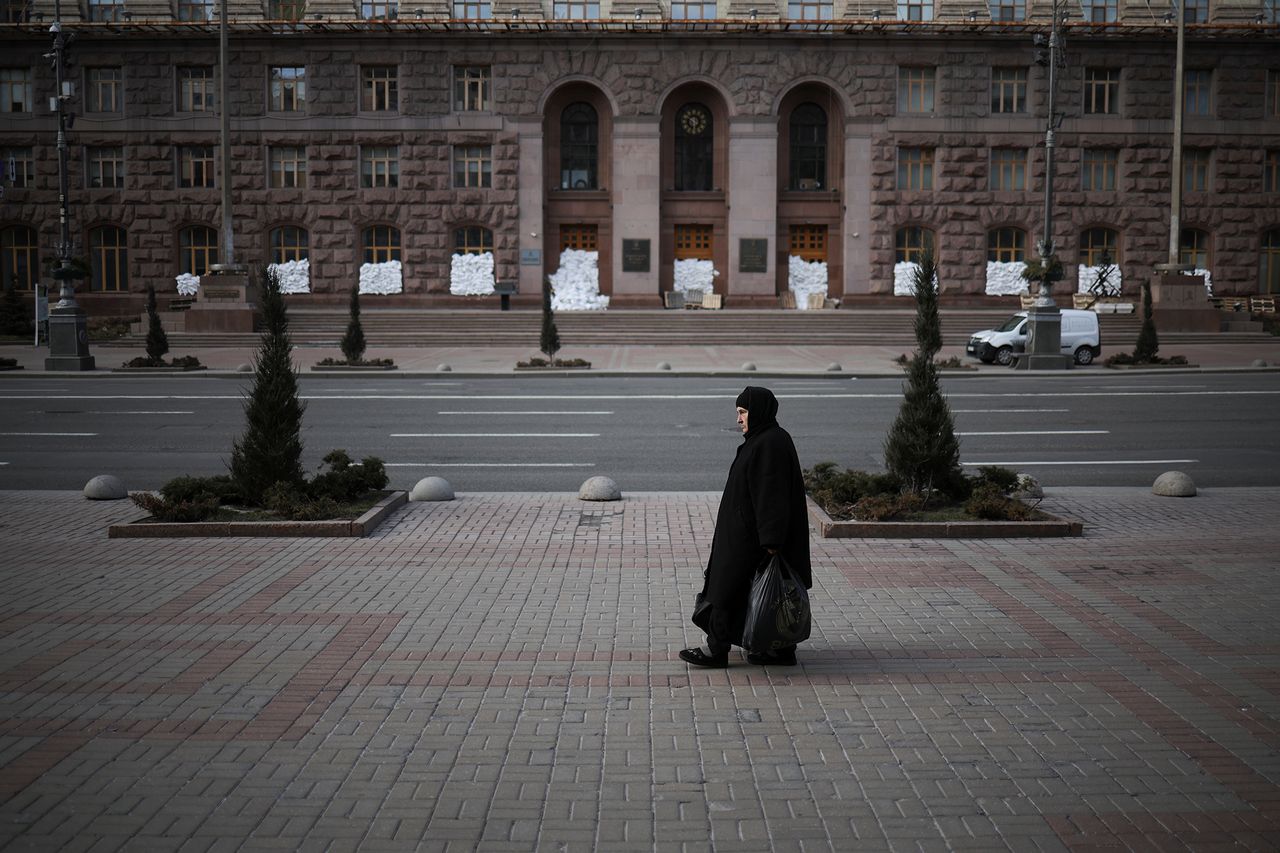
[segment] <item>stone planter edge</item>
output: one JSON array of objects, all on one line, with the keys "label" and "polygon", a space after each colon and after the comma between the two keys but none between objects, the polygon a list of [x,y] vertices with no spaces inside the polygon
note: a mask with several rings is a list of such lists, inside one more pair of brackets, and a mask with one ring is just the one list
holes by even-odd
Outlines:
[{"label": "stone planter edge", "polygon": [[360,538],[369,535],[396,510],[407,503],[408,493],[404,491],[393,491],[355,520],[208,522],[179,523],[135,521],[108,527],[108,538],[185,538],[237,537]]},{"label": "stone planter edge", "polygon": [[881,522],[835,521],[812,498],[805,496],[810,515],[822,538],[1043,538],[1077,536],[1083,535],[1082,521],[1056,518],[1044,521],[910,522]]}]

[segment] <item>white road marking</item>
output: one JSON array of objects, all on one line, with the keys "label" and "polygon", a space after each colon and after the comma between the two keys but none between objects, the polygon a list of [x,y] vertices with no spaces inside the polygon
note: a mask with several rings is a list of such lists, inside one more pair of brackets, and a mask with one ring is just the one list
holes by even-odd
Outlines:
[{"label": "white road marking", "polygon": [[1199,459],[1147,459],[1145,460],[1086,460],[1064,461],[999,461],[961,462],[965,466],[1000,466],[1004,467],[1023,466],[1072,466],[1095,465],[1136,465],[1186,463],[1198,463]]},{"label": "white road marking", "polygon": [[438,411],[437,415],[493,415],[512,416],[535,415],[597,415],[602,416],[613,415],[614,411],[486,411],[474,410],[472,411]]},{"label": "white road marking", "polygon": [[520,438],[576,438],[599,437],[600,433],[399,433],[390,435],[390,437],[421,438]]},{"label": "white road marking", "polygon": [[385,463],[385,467],[417,467],[440,468],[477,468],[481,467],[520,468],[563,468],[594,467],[595,463],[446,463],[424,462],[413,462],[411,463]]},{"label": "white road marking", "polygon": [[26,436],[49,437],[94,437],[99,434],[91,432],[0,432],[0,436]]},{"label": "white road marking", "polygon": [[1064,413],[1071,410],[1063,408],[1040,408],[1038,409],[1028,408],[1026,409],[952,409],[952,414],[966,413],[979,414],[977,413],[988,414],[1025,413]]},{"label": "white road marking", "polygon": [[[456,401],[496,400],[513,401],[522,400],[545,401],[557,400],[574,401],[606,401],[705,400],[724,401],[723,394],[648,394],[626,395],[622,394],[578,395],[423,395],[401,394],[333,395],[301,394],[300,399],[341,401],[358,400]],[[1055,392],[953,393],[945,395],[950,399],[1009,398],[1023,400],[1031,398],[1171,397],[1243,396],[1248,397],[1280,395],[1280,390],[1208,390],[1204,391],[1158,391],[1110,393],[1105,391]],[[55,397],[28,395],[11,395],[0,392],[0,400],[217,400],[245,400],[243,394],[225,395],[60,395]],[[780,399],[828,399],[851,400],[874,399],[902,399],[902,393],[832,394],[783,394],[775,395]]]},{"label": "white road marking", "polygon": [[959,436],[1008,436],[1031,435],[1086,435],[1109,434],[1110,430],[1032,430],[1030,431],[977,431],[955,432]]},{"label": "white road marking", "polygon": [[109,410],[95,410],[85,412],[85,414],[104,415],[112,415],[116,414],[127,415],[193,415],[195,411],[183,411],[179,410],[167,411],[131,411]]}]

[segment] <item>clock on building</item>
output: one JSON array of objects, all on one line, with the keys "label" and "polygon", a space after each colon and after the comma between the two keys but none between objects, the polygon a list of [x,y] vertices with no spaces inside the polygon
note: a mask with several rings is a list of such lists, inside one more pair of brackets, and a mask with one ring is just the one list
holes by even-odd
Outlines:
[{"label": "clock on building", "polygon": [[686,108],[681,117],[681,127],[687,135],[695,136],[700,135],[706,130],[709,124],[709,117],[704,109],[697,107]]}]

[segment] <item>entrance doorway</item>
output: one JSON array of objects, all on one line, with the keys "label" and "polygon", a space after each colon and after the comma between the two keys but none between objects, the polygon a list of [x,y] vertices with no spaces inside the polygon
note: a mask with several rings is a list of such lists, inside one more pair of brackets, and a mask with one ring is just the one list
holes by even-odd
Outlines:
[{"label": "entrance doorway", "polygon": [[679,260],[691,259],[708,260],[714,260],[713,226],[708,224],[676,224],[674,235],[674,259]]},{"label": "entrance doorway", "polygon": [[828,229],[826,225],[801,224],[797,225],[792,224],[789,229],[789,255],[797,256],[807,261],[819,261],[824,262],[828,261],[827,248],[827,235]]},{"label": "entrance doorway", "polygon": [[562,224],[560,228],[560,250],[571,249],[582,251],[598,252],[598,226],[593,224]]}]

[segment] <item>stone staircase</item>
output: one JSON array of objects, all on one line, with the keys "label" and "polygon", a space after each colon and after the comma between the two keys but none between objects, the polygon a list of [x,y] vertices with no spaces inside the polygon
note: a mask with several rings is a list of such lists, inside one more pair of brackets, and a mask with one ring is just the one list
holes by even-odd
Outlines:
[{"label": "stone staircase", "polygon": [[[555,317],[562,344],[576,346],[653,345],[810,345],[847,346],[864,345],[909,348],[914,344],[913,309],[853,308],[824,311],[743,310],[614,310],[603,312],[560,312]],[[537,346],[542,318],[537,310],[413,309],[382,308],[362,310],[361,321],[370,347],[468,347]],[[290,327],[294,343],[301,346],[336,346],[349,320],[345,309],[291,309]],[[946,308],[941,315],[944,344],[961,346],[974,331],[990,328],[1009,317],[1011,308]],[[1131,346],[1141,326],[1138,315],[1100,315],[1104,350]],[[257,335],[229,333],[188,333],[168,332],[171,347],[255,346]],[[1265,333],[1160,333],[1162,343],[1262,342],[1275,340]],[[142,346],[145,336],[133,335],[111,342],[117,345]]]}]

